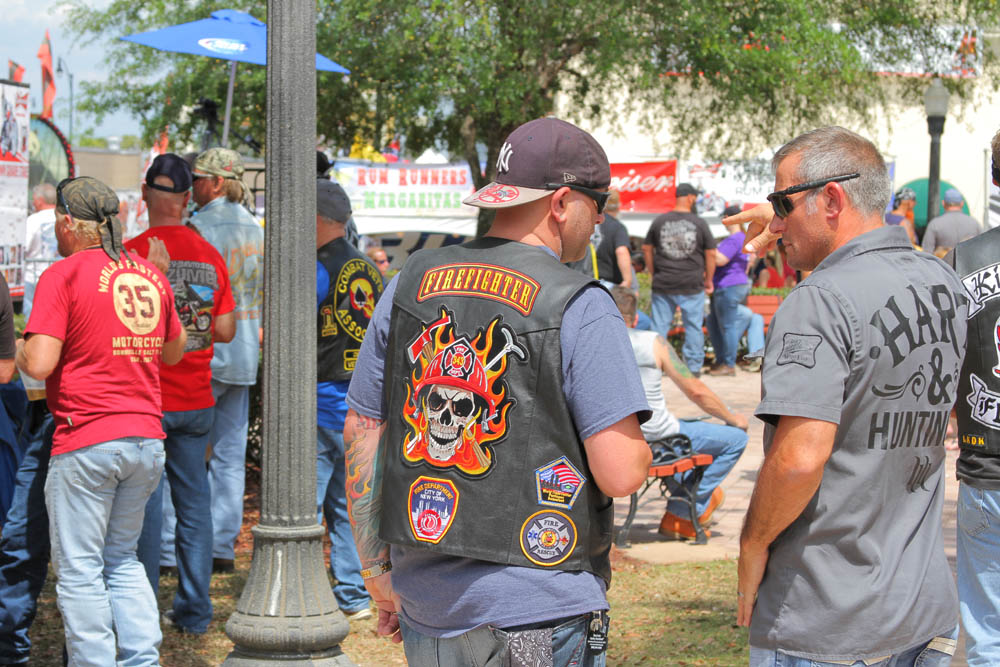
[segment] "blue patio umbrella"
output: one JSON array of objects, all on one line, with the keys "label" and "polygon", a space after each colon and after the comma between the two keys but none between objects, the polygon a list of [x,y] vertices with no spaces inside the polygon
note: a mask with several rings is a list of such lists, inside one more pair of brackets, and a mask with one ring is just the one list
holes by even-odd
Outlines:
[{"label": "blue patio umbrella", "polygon": [[[125,36],[120,39],[166,51],[185,53],[216,58],[230,61],[230,78],[227,96],[223,134],[223,145],[227,145],[236,66],[236,61],[262,65],[267,65],[267,26],[246,12],[227,9],[213,12],[208,18],[151,31]],[[316,66],[318,70],[350,74],[348,70],[323,55],[316,53]]]}]

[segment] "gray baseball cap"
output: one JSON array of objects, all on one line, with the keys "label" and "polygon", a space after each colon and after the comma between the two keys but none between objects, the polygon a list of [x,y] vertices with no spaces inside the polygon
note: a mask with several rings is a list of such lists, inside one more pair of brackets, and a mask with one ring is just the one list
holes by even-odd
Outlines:
[{"label": "gray baseball cap", "polygon": [[348,196],[341,186],[337,183],[327,179],[317,179],[317,214],[325,218],[339,222],[345,223],[350,219],[352,212],[350,201]]},{"label": "gray baseball cap", "polygon": [[944,192],[943,198],[944,202],[950,204],[960,204],[964,202],[964,198],[958,190],[954,188],[950,188]]},{"label": "gray baseball cap", "polygon": [[525,123],[513,131],[502,146],[498,157],[496,180],[462,201],[466,204],[484,208],[502,208],[515,206],[534,201],[551,194],[562,184],[579,186],[596,190],[606,189],[610,184],[610,166],[603,148],[590,134],[570,123],[554,118],[542,118]]}]

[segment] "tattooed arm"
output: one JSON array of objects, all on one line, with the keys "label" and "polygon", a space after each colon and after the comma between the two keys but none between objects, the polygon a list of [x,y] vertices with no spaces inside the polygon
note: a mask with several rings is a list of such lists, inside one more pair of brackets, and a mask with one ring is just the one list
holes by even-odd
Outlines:
[{"label": "tattooed arm", "polygon": [[389,559],[389,545],[379,539],[382,475],[377,456],[379,440],[386,423],[359,414],[352,409],[347,414],[344,435],[346,446],[346,494],[347,506],[355,541],[363,570],[386,571],[382,574],[366,578],[365,585],[379,609],[378,634],[390,635],[395,642],[401,641],[396,613],[398,609],[398,599],[392,589]]}]

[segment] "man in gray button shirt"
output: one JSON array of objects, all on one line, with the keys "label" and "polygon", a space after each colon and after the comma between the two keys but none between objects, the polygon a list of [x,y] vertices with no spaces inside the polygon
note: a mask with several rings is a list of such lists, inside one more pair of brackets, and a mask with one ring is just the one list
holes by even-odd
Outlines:
[{"label": "man in gray button shirt", "polygon": [[922,246],[924,250],[932,254],[939,254],[938,249],[950,250],[963,241],[976,236],[983,231],[976,220],[962,211],[964,199],[960,192],[954,188],[949,188],[944,194],[942,203],[945,213],[935,218],[929,222],[922,241]]},{"label": "man in gray button shirt", "polygon": [[[812,273],[785,300],[770,326],[757,416],[765,421],[764,458],[742,532],[738,592],[738,624],[750,626],[751,666],[873,663],[892,658],[894,665],[947,665],[954,650],[958,613],[955,585],[942,546],[941,512],[944,498],[944,436],[964,354],[968,305],[957,277],[941,260],[913,250],[903,229],[881,224],[891,190],[884,160],[871,142],[843,128],[826,127],[801,135],[780,149],[773,159],[777,191],[768,197],[774,212],[769,236],[781,235],[791,267]],[[747,236],[761,229],[761,211],[755,210],[756,223]]]}]

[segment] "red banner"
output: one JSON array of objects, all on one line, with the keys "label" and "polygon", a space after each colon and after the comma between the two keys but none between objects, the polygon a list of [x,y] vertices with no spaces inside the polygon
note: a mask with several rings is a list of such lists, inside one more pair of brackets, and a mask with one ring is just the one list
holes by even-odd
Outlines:
[{"label": "red banner", "polygon": [[26,68],[12,60],[8,60],[9,72],[8,78],[15,82],[21,82]]},{"label": "red banner", "polygon": [[56,93],[56,87],[54,81],[55,76],[53,69],[51,44],[48,29],[45,33],[45,38],[38,52],[37,56],[41,62],[43,89],[43,107],[40,117],[44,120],[52,117],[52,107]]},{"label": "red banner", "polygon": [[621,198],[620,209],[622,213],[660,213],[672,210],[676,202],[676,182],[677,160],[669,160],[658,162],[626,163],[611,164],[611,188],[619,191]]}]

